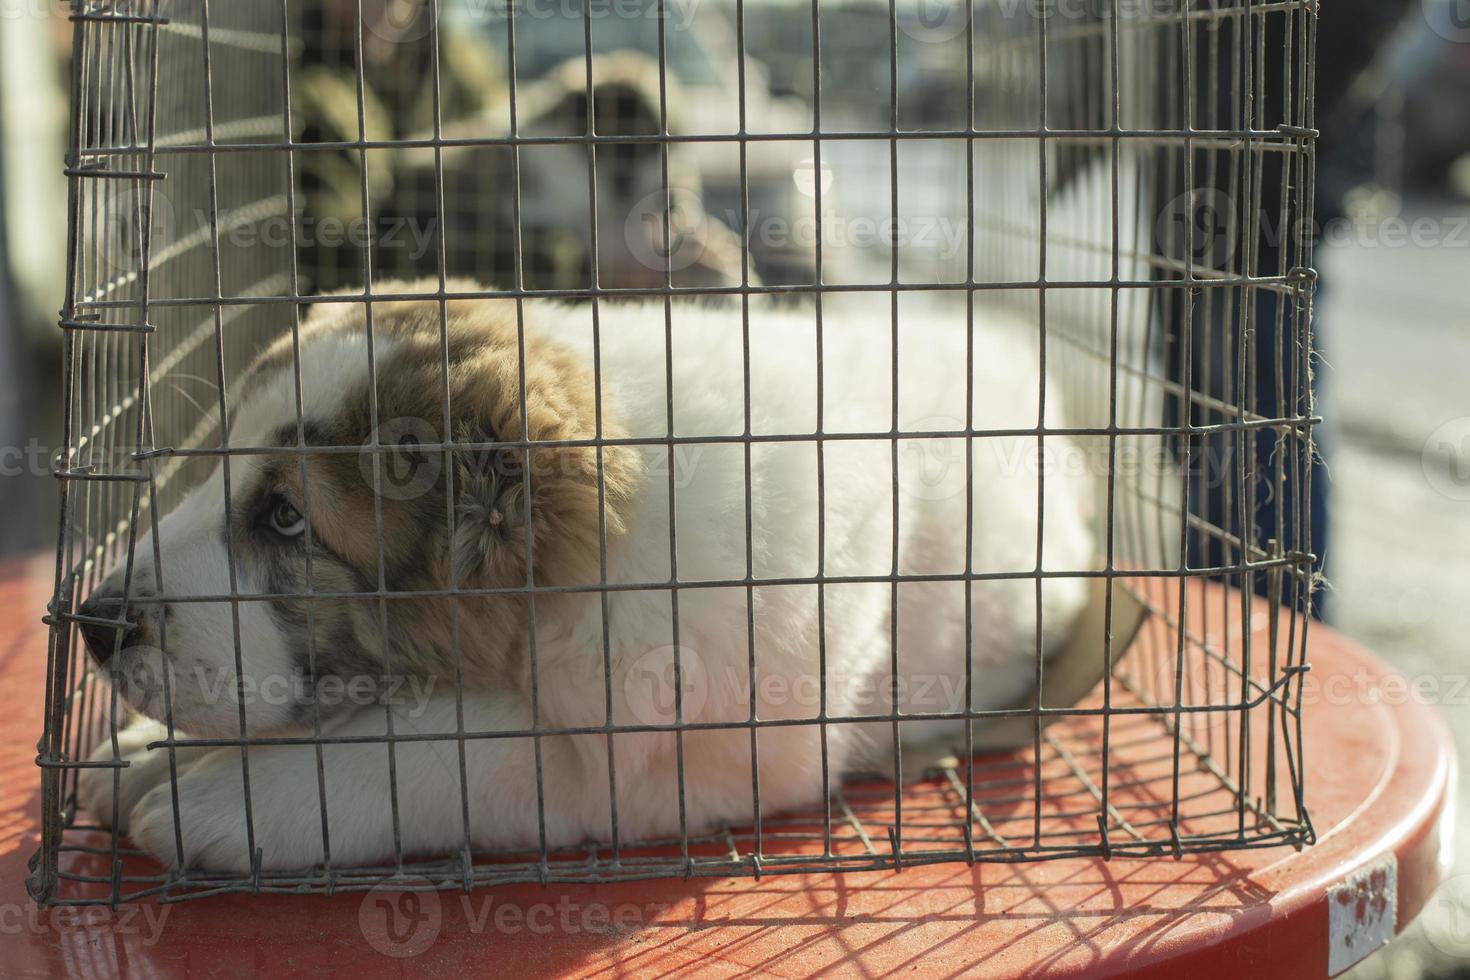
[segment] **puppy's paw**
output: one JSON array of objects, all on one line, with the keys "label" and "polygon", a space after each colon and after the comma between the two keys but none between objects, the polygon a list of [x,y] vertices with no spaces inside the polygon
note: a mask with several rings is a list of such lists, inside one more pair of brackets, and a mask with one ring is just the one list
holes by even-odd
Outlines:
[{"label": "puppy's paw", "polygon": [[167,780],[153,787],[139,798],[129,814],[127,832],[133,843],[171,868],[196,867],[235,873],[250,873],[251,867],[245,805],[238,754],[234,755],[233,769],[218,751],[202,759],[179,779],[176,814],[173,791]]},{"label": "puppy's paw", "polygon": [[[240,752],[234,748],[219,748],[200,757],[178,780],[177,802],[167,779],[140,798],[129,816],[129,836],[135,844],[168,866],[248,875],[252,870],[252,847],[262,853],[262,867],[268,870],[308,868],[323,861],[321,818],[313,770],[304,767],[314,758],[309,751],[290,752],[259,750],[250,754],[250,792],[247,806]],[[292,757],[300,758],[302,766],[291,766]]]},{"label": "puppy's paw", "polygon": [[[148,719],[139,719],[118,732],[115,754],[111,737],[104,738],[94,749],[88,758],[89,763],[127,762],[126,766],[91,766],[78,770],[76,795],[79,808],[86,811],[104,828],[112,827],[116,818],[118,832],[127,832],[129,813],[143,796],[170,776],[169,755],[167,749],[147,750],[147,744],[167,738],[166,726]],[[178,756],[181,765],[188,761],[185,751],[179,749]]]}]

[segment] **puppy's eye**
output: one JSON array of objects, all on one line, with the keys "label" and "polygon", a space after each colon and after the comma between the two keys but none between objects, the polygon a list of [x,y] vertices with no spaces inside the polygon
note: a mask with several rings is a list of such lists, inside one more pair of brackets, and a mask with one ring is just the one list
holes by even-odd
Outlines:
[{"label": "puppy's eye", "polygon": [[271,529],[278,534],[287,537],[297,537],[304,533],[306,526],[306,520],[294,504],[283,498],[277,498],[270,510],[268,516],[268,522]]}]

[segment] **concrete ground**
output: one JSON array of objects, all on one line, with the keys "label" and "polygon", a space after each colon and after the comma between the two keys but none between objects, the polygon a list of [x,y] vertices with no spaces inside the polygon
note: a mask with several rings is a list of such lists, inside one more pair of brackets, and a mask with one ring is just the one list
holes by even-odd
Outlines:
[{"label": "concrete ground", "polygon": [[[1335,536],[1326,556],[1333,589],[1329,614],[1335,625],[1425,685],[1429,701],[1452,728],[1462,759],[1470,759],[1470,654],[1465,639],[1470,633],[1470,209],[1426,204],[1409,209],[1405,220],[1425,219],[1416,242],[1399,242],[1393,225],[1383,225],[1318,253],[1324,291],[1320,312],[1320,331],[1329,388],[1323,413],[1337,420],[1336,444],[1330,450]],[[1357,980],[1470,977],[1470,780],[1461,779],[1455,833],[1459,846],[1454,877],[1406,933],[1351,974]]]}]

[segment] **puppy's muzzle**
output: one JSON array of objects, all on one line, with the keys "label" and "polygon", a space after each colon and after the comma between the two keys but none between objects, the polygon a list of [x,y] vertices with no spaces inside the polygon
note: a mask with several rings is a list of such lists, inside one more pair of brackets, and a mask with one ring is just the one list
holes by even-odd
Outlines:
[{"label": "puppy's muzzle", "polygon": [[140,629],[135,621],[123,619],[124,605],[122,593],[100,590],[90,597],[78,610],[78,624],[91,657],[100,666],[105,665],[115,652],[126,647],[130,637]]}]

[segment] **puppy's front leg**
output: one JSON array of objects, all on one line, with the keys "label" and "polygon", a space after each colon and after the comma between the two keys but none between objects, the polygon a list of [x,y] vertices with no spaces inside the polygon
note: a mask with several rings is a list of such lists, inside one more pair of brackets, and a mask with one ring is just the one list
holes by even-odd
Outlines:
[{"label": "puppy's front leg", "polygon": [[[240,748],[214,748],[180,778],[178,794],[182,855],[175,842],[173,805],[167,782],[142,798],[130,816],[130,834],[135,842],[167,864],[241,873],[250,871],[250,837]],[[461,851],[465,835],[455,697],[451,692],[393,707],[398,845],[404,855],[441,855]],[[337,867],[391,861],[395,853],[394,796],[386,741],[385,708],[375,706],[361,709],[323,737],[370,740],[322,745],[322,765],[331,863]],[[249,828],[266,870],[302,869],[326,862],[316,746],[312,744],[250,746],[249,753]],[[477,848],[535,847],[539,841],[535,757],[531,738],[466,738],[464,790],[468,797],[471,845]],[[553,846],[585,837],[589,805],[575,772],[576,756],[565,738],[543,740],[547,836]],[[530,729],[530,712],[522,699],[512,694],[464,694],[465,732],[520,731]]]},{"label": "puppy's front leg", "polygon": [[[167,740],[168,733],[165,725],[148,718],[138,718],[117,732],[115,754],[112,737],[103,737],[88,758],[89,763],[125,761],[126,767],[94,766],[78,770],[76,795],[79,808],[88,812],[103,828],[112,827],[116,811],[118,832],[127,833],[129,814],[143,796],[161,784],[166,790],[171,775],[170,754],[168,748],[146,749],[149,743]],[[205,753],[199,748],[178,747],[173,755],[176,771],[181,774]]]}]

